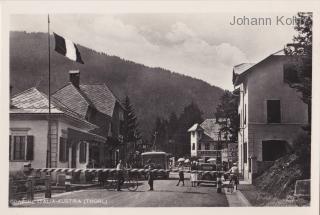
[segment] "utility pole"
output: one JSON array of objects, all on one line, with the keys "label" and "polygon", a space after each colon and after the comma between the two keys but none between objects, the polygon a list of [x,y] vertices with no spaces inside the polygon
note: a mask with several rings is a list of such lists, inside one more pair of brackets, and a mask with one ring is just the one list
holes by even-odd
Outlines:
[{"label": "utility pole", "polygon": [[155,131],[154,135],[154,139],[153,148],[155,152],[156,150],[156,140],[158,132],[156,131]]}]

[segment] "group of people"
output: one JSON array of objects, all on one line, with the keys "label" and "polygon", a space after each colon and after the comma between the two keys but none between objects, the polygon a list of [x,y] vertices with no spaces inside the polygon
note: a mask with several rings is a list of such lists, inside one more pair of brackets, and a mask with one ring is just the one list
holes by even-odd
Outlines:
[{"label": "group of people", "polygon": [[[117,191],[121,191],[121,186],[123,185],[124,181],[124,166],[122,162],[122,160],[120,160],[116,167],[117,173]],[[148,171],[147,175],[149,187],[149,191],[153,191],[153,187],[154,175],[152,171],[150,170],[154,169],[154,165],[151,162],[151,160],[148,160],[147,163],[148,164],[144,167],[148,169]]]},{"label": "group of people", "polygon": [[[153,186],[155,177],[153,172],[151,171],[155,168],[153,163],[149,159],[144,169],[148,169],[147,173],[147,177],[149,186],[149,191],[153,191],[154,190]],[[190,177],[191,185],[192,187],[196,187],[198,182],[198,175],[197,171],[199,167],[199,163],[195,161],[191,163],[191,170]],[[124,177],[123,173],[124,167],[122,161],[120,160],[116,167],[117,171],[117,191],[121,191],[121,187],[124,182]],[[230,170],[226,172],[230,174],[230,181],[234,180],[235,184],[235,189],[237,189],[237,185],[239,184],[238,175],[239,173],[238,168],[236,163],[234,163]],[[175,186],[179,186],[181,181],[183,186],[185,185],[184,180],[184,165],[181,161],[178,166],[179,178],[178,182]]]}]

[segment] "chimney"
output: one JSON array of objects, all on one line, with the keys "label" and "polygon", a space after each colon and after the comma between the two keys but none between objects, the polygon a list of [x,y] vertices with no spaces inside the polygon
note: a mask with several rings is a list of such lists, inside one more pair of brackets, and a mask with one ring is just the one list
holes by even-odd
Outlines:
[{"label": "chimney", "polygon": [[69,73],[69,81],[77,88],[79,88],[80,80],[80,74],[79,70],[70,70]]}]

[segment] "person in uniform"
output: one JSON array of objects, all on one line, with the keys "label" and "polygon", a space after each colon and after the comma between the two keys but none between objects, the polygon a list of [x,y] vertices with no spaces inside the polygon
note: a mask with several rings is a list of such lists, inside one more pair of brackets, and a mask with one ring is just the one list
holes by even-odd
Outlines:
[{"label": "person in uniform", "polygon": [[151,171],[154,169],[154,165],[152,163],[150,159],[147,162],[146,168],[148,169],[148,173],[147,175],[149,187],[149,191],[153,191],[154,190],[153,186],[154,182],[154,173]]}]

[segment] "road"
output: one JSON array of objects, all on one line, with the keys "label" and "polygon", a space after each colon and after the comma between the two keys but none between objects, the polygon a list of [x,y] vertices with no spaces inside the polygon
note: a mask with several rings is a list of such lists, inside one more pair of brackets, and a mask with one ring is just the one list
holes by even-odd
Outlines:
[{"label": "road", "polygon": [[169,180],[156,180],[154,183],[154,191],[148,191],[149,187],[146,181],[141,181],[141,185],[139,186],[137,191],[132,192],[124,189],[120,192],[114,191],[109,191],[104,189],[94,188],[66,193],[59,194],[46,201],[34,202],[30,204],[19,205],[25,207],[66,207],[224,207],[228,206],[228,202],[225,193],[217,193],[215,187],[209,186],[191,187],[190,181],[186,179],[185,186],[176,186],[177,179],[171,179]]}]

